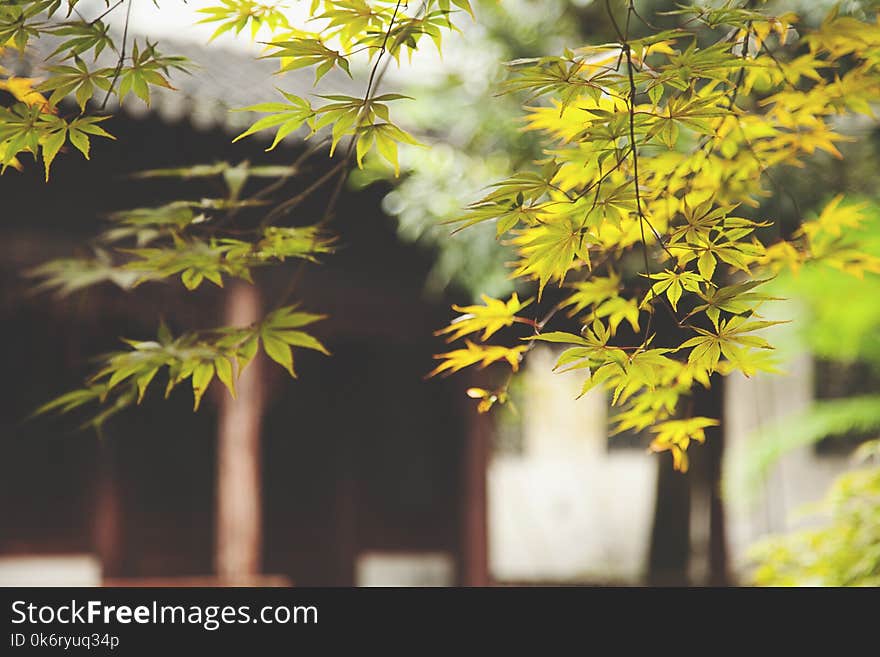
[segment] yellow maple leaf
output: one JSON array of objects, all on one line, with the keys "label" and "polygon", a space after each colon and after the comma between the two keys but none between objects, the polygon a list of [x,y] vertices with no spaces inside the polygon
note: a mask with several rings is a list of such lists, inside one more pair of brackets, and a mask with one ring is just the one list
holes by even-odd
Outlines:
[{"label": "yellow maple leaf", "polygon": [[466,367],[478,364],[481,369],[495,362],[502,361],[509,363],[513,371],[517,371],[523,354],[530,348],[526,345],[513,347],[477,345],[465,339],[466,348],[435,355],[434,358],[443,361],[433,370],[426,377],[432,377],[444,372],[453,373]]},{"label": "yellow maple leaf", "polygon": [[512,276],[519,277],[531,276],[539,280],[538,298],[540,299],[545,285],[551,280],[562,282],[569,270],[580,266],[579,260],[589,265],[589,244],[584,234],[571,218],[565,216],[559,220],[528,228],[520,232],[511,242],[518,247],[521,259]]},{"label": "yellow maple leaf", "polygon": [[651,450],[657,452],[670,450],[673,457],[673,463],[676,470],[686,472],[689,464],[686,452],[691,441],[705,442],[705,428],[720,425],[719,420],[705,417],[693,417],[688,419],[671,420],[658,424],[652,428],[652,432],[657,434],[650,446]]},{"label": "yellow maple leaf", "polygon": [[17,100],[31,106],[39,106],[45,111],[49,111],[49,104],[46,98],[32,87],[40,81],[33,78],[16,77],[12,76],[0,81],[0,89],[4,90],[11,94]]},{"label": "yellow maple leaf", "polygon": [[492,298],[486,295],[480,295],[485,305],[458,306],[452,305],[454,310],[463,314],[452,321],[450,325],[435,332],[435,335],[448,335],[447,342],[451,342],[468,334],[483,331],[480,340],[485,341],[503,327],[511,326],[515,322],[532,323],[531,320],[516,317],[516,313],[526,307],[532,302],[533,297],[521,303],[517,294],[513,293],[507,302]]}]

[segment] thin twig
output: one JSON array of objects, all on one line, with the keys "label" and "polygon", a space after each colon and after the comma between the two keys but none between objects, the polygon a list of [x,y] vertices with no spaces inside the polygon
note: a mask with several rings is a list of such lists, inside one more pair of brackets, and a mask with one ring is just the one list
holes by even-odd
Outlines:
[{"label": "thin twig", "polygon": [[116,3],[109,7],[102,13],[96,18],[89,22],[90,27],[104,18],[122,4],[126,0],[118,0]]},{"label": "thin twig", "polygon": [[274,208],[266,217],[261,225],[269,225],[274,220],[282,215],[288,213],[303,202],[329,180],[338,172],[346,166],[346,160],[342,160],[334,166],[296,195],[286,200]]},{"label": "thin twig", "polygon": [[[641,196],[639,186],[638,151],[635,138],[634,115],[634,106],[636,93],[630,45],[625,42],[622,46],[627,61],[628,77],[630,86],[629,109],[629,122],[630,148],[633,164],[633,184],[636,201],[636,207],[639,220],[640,234],[644,264],[645,276],[649,278],[649,289],[653,295],[653,288],[650,283],[651,274],[645,230],[645,218],[641,203]],[[645,331],[645,345],[649,339],[651,325],[653,318],[653,310],[649,315],[648,324]]]},{"label": "thin twig", "polygon": [[[674,261],[674,256],[668,248],[662,237],[645,215],[642,203],[639,177],[638,158],[638,149],[635,134],[635,100],[637,92],[634,75],[634,66],[631,47],[626,40],[626,34],[622,34],[610,9],[610,3],[606,0],[606,7],[616,31],[621,37],[621,48],[626,61],[629,86],[628,108],[629,112],[629,124],[630,152],[633,164],[633,184],[639,224],[645,275],[649,280],[649,289],[650,299],[654,299],[653,288],[650,284],[651,272],[645,228],[646,224],[650,229],[657,242]],[[648,344],[653,318],[653,308],[649,313],[648,323],[645,330],[644,346]],[[670,310],[676,322],[680,327],[685,325],[678,319],[670,304]],[[627,30],[629,25],[629,17],[632,12],[631,6],[627,12]],[[665,296],[660,295],[662,299],[669,303]]]},{"label": "thin twig", "polygon": [[634,4],[634,0],[630,0],[629,5],[629,11],[646,26],[651,29],[659,31],[662,29],[643,18],[635,8]]},{"label": "thin twig", "polygon": [[[375,62],[371,70],[357,127],[346,150],[343,158],[338,165],[321,177],[312,187],[318,188],[338,171],[339,177],[326,206],[323,216],[316,224],[318,228],[325,226],[331,219],[349,172],[350,161],[357,143],[357,128],[365,115],[371,100],[373,91],[383,76],[384,70],[377,76],[377,72],[387,50],[388,41],[398,15],[403,0],[398,0],[394,10]],[[293,294],[305,271],[307,260],[302,260],[283,294],[279,297],[278,306],[283,306]],[[289,201],[282,205],[290,205]],[[422,9],[427,5],[423,2]]]},{"label": "thin twig", "polygon": [[580,199],[585,196],[596,187],[601,185],[603,181],[621,166],[629,156],[629,148],[619,160],[617,160],[613,167],[600,176],[598,180],[589,185],[576,196],[574,200]]},{"label": "thin twig", "polygon": [[117,65],[114,71],[114,75],[108,88],[104,99],[101,105],[101,112],[105,109],[111,95],[121,72],[126,56],[128,33],[132,3],[132,0],[128,0],[123,32],[122,48]]},{"label": "thin twig", "polygon": [[289,171],[275,181],[267,185],[251,196],[251,200],[257,200],[265,198],[281,188],[293,176],[302,172],[303,166],[308,159],[322,149],[328,140],[325,138],[313,144],[302,152],[290,166]]}]

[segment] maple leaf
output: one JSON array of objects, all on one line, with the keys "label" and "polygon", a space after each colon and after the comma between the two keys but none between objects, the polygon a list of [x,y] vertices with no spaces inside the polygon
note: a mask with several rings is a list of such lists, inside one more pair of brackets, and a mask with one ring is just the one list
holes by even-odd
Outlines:
[{"label": "maple leaf", "polygon": [[575,291],[562,303],[561,308],[570,307],[569,316],[573,316],[580,312],[590,305],[599,305],[618,294],[620,287],[620,276],[612,272],[608,277],[593,276],[587,281],[570,284]]},{"label": "maple leaf", "polygon": [[31,78],[17,77],[12,77],[0,80],[0,89],[5,90],[18,100],[30,106],[38,106],[44,111],[50,111],[50,103],[38,90],[34,88],[36,80]]},{"label": "maple leaf", "polygon": [[522,259],[513,274],[515,276],[532,276],[539,280],[538,297],[540,301],[544,287],[551,280],[562,281],[570,269],[579,266],[575,259],[580,259],[589,266],[590,262],[587,240],[583,231],[574,222],[573,218],[563,216],[561,220],[532,227],[522,230],[510,242],[518,247]]},{"label": "maple leaf", "polygon": [[756,279],[739,284],[718,288],[709,288],[706,292],[698,291],[698,295],[707,303],[696,306],[687,316],[688,317],[700,312],[705,312],[717,329],[721,310],[736,315],[753,312],[760,303],[770,300],[782,300],[779,298],[750,291],[767,282],[769,279]]},{"label": "maple leaf", "polygon": [[688,357],[688,362],[703,368],[710,373],[718,369],[719,361],[723,354],[738,369],[749,375],[758,369],[763,369],[766,363],[763,359],[754,357],[751,349],[774,349],[765,339],[749,333],[785,322],[777,321],[751,320],[744,316],[735,316],[728,320],[719,320],[717,334],[697,327],[693,329],[701,335],[683,342],[678,349],[693,348]]},{"label": "maple leaf", "polygon": [[515,317],[517,313],[532,303],[532,298],[521,302],[515,291],[507,302],[492,298],[486,295],[481,295],[485,305],[459,306],[455,305],[451,306],[456,312],[464,313],[452,321],[449,326],[435,332],[435,335],[448,335],[447,342],[451,342],[471,333],[482,331],[481,341],[485,341],[503,327],[511,326],[516,321],[528,323],[530,321]]},{"label": "maple leaf", "polygon": [[656,435],[650,446],[653,451],[671,451],[675,469],[683,472],[687,471],[689,464],[686,452],[692,440],[701,443],[705,442],[705,428],[719,425],[719,420],[705,417],[693,417],[687,419],[671,420],[658,424],[651,429]]},{"label": "maple leaf", "polygon": [[659,281],[652,285],[651,289],[643,302],[643,306],[647,305],[653,297],[658,296],[665,293],[673,309],[677,311],[677,304],[684,290],[700,293],[701,278],[694,273],[689,271],[677,272],[668,269],[663,272],[649,275],[649,278]]},{"label": "maple leaf", "polygon": [[269,115],[261,118],[234,139],[233,142],[237,142],[245,137],[269,128],[277,128],[275,137],[272,143],[266,150],[272,150],[287,136],[305,125],[311,126],[316,114],[308,101],[292,94],[279,90],[289,103],[273,102],[262,103],[238,109],[234,111],[269,113]]},{"label": "maple leaf", "polygon": [[466,348],[435,355],[435,359],[443,361],[433,370],[426,377],[432,377],[442,373],[450,374],[478,363],[481,369],[495,362],[506,361],[511,367],[513,371],[517,371],[523,354],[530,348],[524,345],[513,347],[477,345],[465,339]]},{"label": "maple leaf", "polygon": [[329,355],[329,351],[315,338],[306,332],[295,329],[311,324],[324,318],[324,316],[297,311],[295,306],[278,309],[265,318],[259,328],[259,337],[266,355],[274,361],[283,366],[292,377],[296,378],[292,347],[300,347],[317,351],[325,355]]}]

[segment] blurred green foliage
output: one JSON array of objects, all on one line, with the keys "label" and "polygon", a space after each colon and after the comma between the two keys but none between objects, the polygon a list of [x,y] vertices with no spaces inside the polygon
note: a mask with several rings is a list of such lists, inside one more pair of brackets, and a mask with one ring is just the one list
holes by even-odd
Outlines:
[{"label": "blurred green foliage", "polygon": [[767,540],[754,548],[753,556],[759,565],[753,577],[756,584],[768,586],[880,586],[880,465],[843,474],[837,479],[828,495],[814,510],[826,520],[820,527],[796,532],[786,536]]},{"label": "blurred green foliage", "polygon": [[[753,576],[756,584],[775,586],[804,585],[840,586],[880,584],[880,459],[880,442],[867,440],[855,455],[855,460],[874,460],[874,465],[839,476],[822,502],[806,512],[816,527],[766,539],[753,548],[751,556],[757,566]],[[786,275],[776,282],[776,291],[801,302],[807,317],[798,323],[801,340],[816,357],[848,366],[862,364],[876,376],[880,373],[880,281],[875,275],[858,279],[820,264],[808,264],[796,275]],[[858,396],[815,401],[806,411],[790,416],[760,431],[750,447],[742,481],[736,482],[736,490],[754,490],[762,477],[780,457],[794,449],[824,440],[856,435],[868,437],[880,435],[880,390],[860,390]],[[867,251],[880,255],[880,208],[874,200],[868,207],[869,221],[852,235]],[[876,159],[876,146],[861,144],[861,150],[874,149],[849,171],[857,186],[860,178],[877,175],[871,161]]]}]

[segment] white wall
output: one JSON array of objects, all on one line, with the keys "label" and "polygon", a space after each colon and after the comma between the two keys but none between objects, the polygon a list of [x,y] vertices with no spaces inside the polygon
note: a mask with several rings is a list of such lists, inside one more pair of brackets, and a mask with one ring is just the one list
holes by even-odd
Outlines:
[{"label": "white wall", "polygon": [[[531,352],[526,366],[524,400],[519,407],[523,434],[523,452],[495,454],[488,471],[489,564],[492,575],[498,581],[536,581],[639,582],[645,570],[653,518],[657,457],[641,449],[607,449],[607,399],[603,391],[594,391],[575,401],[584,373],[553,374],[554,350],[542,346]],[[849,466],[846,457],[816,453],[811,445],[786,454],[765,476],[756,490],[743,491],[731,486],[725,499],[726,525],[732,573],[742,576],[747,572],[746,554],[748,547],[767,534],[797,527],[797,510],[823,496],[834,477]],[[725,475],[736,475],[757,429],[807,407],[813,395],[813,369],[810,357],[803,353],[789,357],[781,375],[731,376],[727,379],[725,406],[726,439]],[[695,497],[692,512],[692,581],[701,582],[705,573],[709,507]]]},{"label": "white wall", "polygon": [[749,379],[739,374],[728,376],[725,402],[726,436],[725,467],[725,506],[731,561],[735,570],[742,574],[748,571],[747,548],[766,535],[788,531],[803,525],[798,512],[806,505],[823,498],[834,478],[851,466],[845,456],[833,454],[817,454],[812,445],[798,448],[785,455],[755,484],[746,485],[742,470],[746,461],[745,452],[755,445],[761,428],[778,423],[808,407],[814,392],[814,372],[810,355],[803,354],[792,358],[782,366],[783,375],[758,375]]},{"label": "white wall", "polygon": [[596,582],[635,581],[641,576],[648,547],[653,508],[656,465],[652,456],[638,449],[607,450],[607,404],[604,392],[595,390],[579,400],[574,400],[584,379],[583,371],[560,374],[551,372],[556,357],[550,348],[539,347],[530,352],[525,378],[527,405],[521,409],[524,449],[522,454],[495,455],[488,472],[489,513],[489,560],[492,576],[499,581],[592,581]]}]

